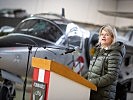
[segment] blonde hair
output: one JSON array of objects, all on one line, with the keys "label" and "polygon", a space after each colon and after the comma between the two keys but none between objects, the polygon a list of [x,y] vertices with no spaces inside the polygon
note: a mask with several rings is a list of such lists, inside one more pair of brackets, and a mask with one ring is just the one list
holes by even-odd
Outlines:
[{"label": "blonde hair", "polygon": [[[112,44],[116,42],[117,40],[116,41],[117,36],[117,32],[115,27],[108,24],[106,25],[105,25],[100,28],[99,35],[101,34],[102,30],[103,30],[109,33],[113,38]],[[97,43],[100,44],[100,41]]]}]

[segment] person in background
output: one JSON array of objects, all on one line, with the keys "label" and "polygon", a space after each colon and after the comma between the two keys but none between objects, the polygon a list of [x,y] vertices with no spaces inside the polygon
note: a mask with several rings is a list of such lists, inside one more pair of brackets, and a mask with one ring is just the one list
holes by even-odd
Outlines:
[{"label": "person in background", "polygon": [[91,82],[97,86],[97,91],[91,91],[90,98],[90,100],[115,100],[116,90],[117,81],[121,64],[126,51],[125,47],[123,43],[116,40],[116,37],[117,33],[115,27],[114,27],[110,25],[105,25],[100,29],[99,34],[99,40],[95,48],[95,52],[92,59],[90,63],[89,70],[87,73],[88,79]]}]

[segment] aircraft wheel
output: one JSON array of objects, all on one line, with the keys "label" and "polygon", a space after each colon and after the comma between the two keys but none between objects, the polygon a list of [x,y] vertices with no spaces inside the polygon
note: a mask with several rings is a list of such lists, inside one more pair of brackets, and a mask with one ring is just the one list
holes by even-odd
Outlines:
[{"label": "aircraft wheel", "polygon": [[3,86],[1,89],[0,94],[0,100],[13,100],[14,96],[16,95],[16,91],[14,89],[12,96],[10,93],[9,89],[7,87]]},{"label": "aircraft wheel", "polygon": [[[8,93],[8,88],[4,86],[1,88],[1,91],[0,91],[0,100],[11,100],[11,99],[9,99],[9,93]],[[13,100],[13,99],[12,100]]]},{"label": "aircraft wheel", "polygon": [[13,86],[13,83],[10,81],[5,79],[4,83],[3,84],[0,88],[0,100],[14,100],[12,99],[16,96],[16,92]]}]

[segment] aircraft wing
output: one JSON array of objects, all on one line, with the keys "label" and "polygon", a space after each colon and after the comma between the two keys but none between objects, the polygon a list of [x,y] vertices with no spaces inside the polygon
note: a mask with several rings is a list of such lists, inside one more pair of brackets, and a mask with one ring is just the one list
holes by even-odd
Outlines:
[{"label": "aircraft wing", "polygon": [[104,11],[101,10],[97,11],[105,15],[117,17],[129,18],[133,19],[133,12],[124,12],[110,11]]}]

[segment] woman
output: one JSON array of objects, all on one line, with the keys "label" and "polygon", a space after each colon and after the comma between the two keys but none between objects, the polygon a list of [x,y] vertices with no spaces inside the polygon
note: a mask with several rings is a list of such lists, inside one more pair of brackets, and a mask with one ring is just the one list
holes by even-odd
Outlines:
[{"label": "woman", "polygon": [[93,92],[95,91],[91,91],[90,100],[114,100],[115,98],[116,88],[118,76],[120,68],[120,66],[122,62],[123,58],[125,54],[125,47],[123,43],[121,42],[117,42],[116,39],[116,29],[110,25],[106,25],[102,27],[99,32],[99,41],[97,46],[96,47],[94,55],[92,61],[91,60],[89,70],[87,74],[88,76],[88,80],[95,84],[97,86],[98,90],[99,91]]}]

